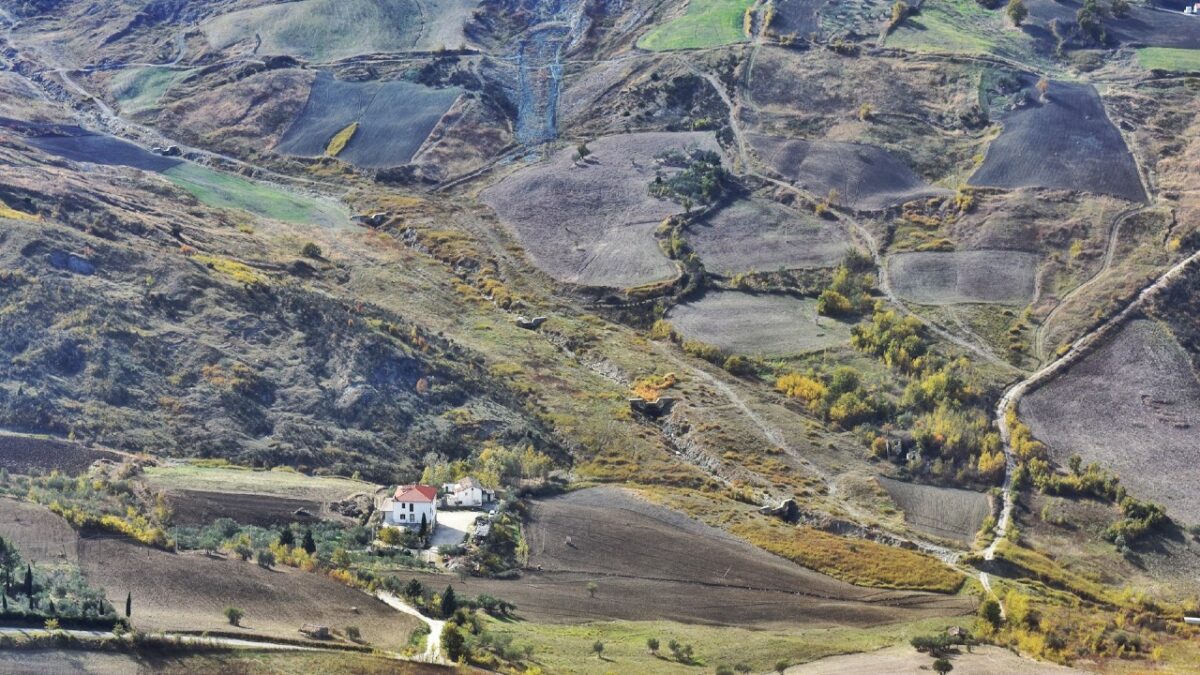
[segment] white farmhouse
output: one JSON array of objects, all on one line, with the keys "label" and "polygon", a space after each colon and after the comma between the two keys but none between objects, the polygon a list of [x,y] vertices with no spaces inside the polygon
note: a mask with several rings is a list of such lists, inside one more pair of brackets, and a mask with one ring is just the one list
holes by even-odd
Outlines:
[{"label": "white farmhouse", "polygon": [[392,498],[384,500],[381,510],[384,514],[383,525],[397,527],[401,526],[418,529],[424,522],[431,533],[437,524],[437,487],[425,485],[402,485],[397,488]]},{"label": "white farmhouse", "polygon": [[495,494],[494,490],[483,488],[479,481],[472,477],[465,477],[454,483],[447,483],[443,485],[445,503],[446,507],[479,507],[484,504],[495,500]]}]

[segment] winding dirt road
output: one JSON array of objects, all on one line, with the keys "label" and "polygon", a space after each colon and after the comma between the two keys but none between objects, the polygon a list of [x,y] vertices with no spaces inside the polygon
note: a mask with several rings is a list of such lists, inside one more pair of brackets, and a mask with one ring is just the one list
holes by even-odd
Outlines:
[{"label": "winding dirt road", "polygon": [[1015,499],[1012,489],[1012,480],[1017,465],[1011,442],[1011,431],[1008,426],[1007,413],[1010,409],[1015,410],[1022,396],[1079,360],[1129,318],[1157,293],[1171,284],[1200,259],[1200,251],[1196,251],[1170,268],[1144,289],[1119,312],[1086,335],[1075,341],[1069,351],[1026,378],[1007,389],[997,405],[995,413],[997,426],[1002,439],[1006,462],[1005,478],[1003,487],[1004,503],[994,531],[995,536],[992,542],[984,551],[984,560],[993,560],[997,546],[1007,533],[1011,522]]}]

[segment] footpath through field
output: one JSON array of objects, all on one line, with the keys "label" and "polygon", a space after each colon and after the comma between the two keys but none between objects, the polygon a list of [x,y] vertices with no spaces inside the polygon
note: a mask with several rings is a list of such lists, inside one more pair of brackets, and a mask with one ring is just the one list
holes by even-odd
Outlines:
[{"label": "footpath through field", "polygon": [[414,616],[429,626],[430,632],[427,639],[425,652],[415,660],[419,660],[434,663],[440,663],[444,662],[441,652],[441,637],[446,622],[427,617],[392,593],[384,591],[378,591],[376,597],[398,611]]}]

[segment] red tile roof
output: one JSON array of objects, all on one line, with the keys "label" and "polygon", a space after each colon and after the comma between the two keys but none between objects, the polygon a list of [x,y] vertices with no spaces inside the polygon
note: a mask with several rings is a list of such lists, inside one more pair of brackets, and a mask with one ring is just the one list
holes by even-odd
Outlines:
[{"label": "red tile roof", "polygon": [[437,497],[437,488],[433,486],[423,485],[402,485],[397,488],[394,495],[395,502],[412,502],[421,503],[434,502]]}]

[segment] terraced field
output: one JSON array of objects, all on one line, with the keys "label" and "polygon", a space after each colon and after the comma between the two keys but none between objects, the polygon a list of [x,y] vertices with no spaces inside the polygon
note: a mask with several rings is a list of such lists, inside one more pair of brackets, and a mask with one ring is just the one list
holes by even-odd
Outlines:
[{"label": "terraced field", "polygon": [[1003,250],[898,253],[887,258],[887,273],[894,291],[901,297],[919,304],[936,305],[966,303],[990,303],[1024,305],[1033,300],[1039,255],[1032,253]]},{"label": "terraced field", "polygon": [[223,49],[239,43],[251,46],[261,37],[257,53],[265,55],[283,54],[311,60],[332,61],[370,53],[457,48],[463,39],[462,26],[476,3],[463,0],[453,0],[435,5],[417,0],[301,0],[297,2],[283,2],[230,12],[205,22],[201,28],[213,48]]},{"label": "terraced field", "polygon": [[713,134],[700,132],[654,132],[605,137],[588,143],[591,152],[586,163],[574,161],[575,148],[560,149],[549,160],[520,170],[480,193],[484,202],[495,210],[501,221],[515,232],[532,260],[549,275],[561,281],[592,286],[627,287],[673,278],[677,269],[662,253],[653,235],[663,218],[683,212],[681,205],[652,197],[648,191],[657,171],[667,172],[656,158],[668,150],[695,147],[718,150]]},{"label": "terraced field", "polygon": [[953,540],[965,545],[970,544],[990,511],[988,499],[983,493],[960,489],[918,484],[880,477],[879,482],[899,508],[904,512],[906,522],[916,530],[935,536]]},{"label": "terraced field", "polygon": [[752,355],[788,355],[804,353],[848,343],[850,335],[850,325],[831,318],[817,316],[815,300],[779,295],[756,295],[732,291],[707,292],[701,299],[678,305],[669,310],[667,318],[685,338],[715,345],[729,351]]},{"label": "terraced field", "polygon": [[686,236],[693,249],[699,254],[707,270],[726,275],[739,272],[835,266],[851,245],[844,230],[837,224],[770,201],[762,200],[742,200],[723,208],[687,228]]},{"label": "terraced field", "polygon": [[392,167],[408,163],[461,92],[458,88],[436,89],[404,81],[349,82],[336,80],[326,71],[316,79],[303,109],[274,149],[283,154],[311,157],[324,156],[332,138],[355,123],[358,127],[336,157],[361,167],[371,168]]},{"label": "terraced field", "polygon": [[989,146],[984,163],[968,182],[974,185],[1007,188],[1030,187],[1056,188],[1112,195],[1136,202],[1146,199],[1136,165],[1120,133],[1108,118],[1096,89],[1085,83],[1051,82],[1044,101],[1035,89],[1036,79],[1025,78],[1026,104],[1002,117],[1004,132]]},{"label": "terraced field", "polygon": [[929,185],[893,155],[878,147],[848,143],[802,140],[756,134],[749,134],[749,140],[754,150],[770,168],[797,186],[820,197],[836,192],[834,204],[857,210],[879,210],[922,197],[949,194],[947,190]]},{"label": "terraced field", "polygon": [[1112,339],[1057,378],[1022,399],[1019,412],[1037,437],[1050,447],[1056,460],[1063,464],[1072,453],[1080,455],[1085,463],[1095,461],[1117,473],[1132,495],[1164,504],[1170,517],[1185,524],[1200,524],[1200,497],[1194,487],[1200,476],[1200,446],[1196,441],[1196,429],[1200,427],[1200,384],[1186,354],[1165,328],[1152,320],[1138,319],[1130,322]]}]

